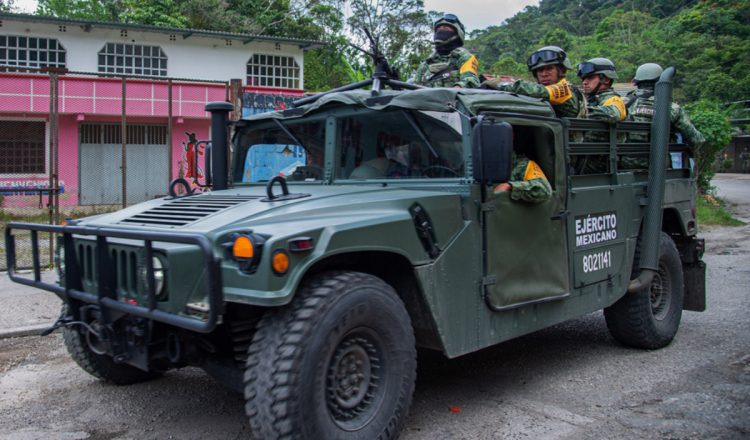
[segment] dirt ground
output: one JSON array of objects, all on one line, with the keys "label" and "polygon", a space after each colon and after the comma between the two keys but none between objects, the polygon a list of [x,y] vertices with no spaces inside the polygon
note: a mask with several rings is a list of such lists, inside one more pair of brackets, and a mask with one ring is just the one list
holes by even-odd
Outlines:
[{"label": "dirt ground", "polygon": [[[454,360],[421,352],[416,392],[402,440],[504,439],[750,439],[750,224],[740,227],[703,229],[701,234],[707,241],[708,287],[708,310],[702,313],[684,312],[680,331],[672,344],[656,352],[622,348],[609,335],[601,313],[596,313]],[[61,440],[250,438],[242,397],[222,387],[198,369],[190,368],[172,372],[153,382],[124,387],[103,384],[81,370],[67,355],[59,332],[49,336],[0,339],[0,440],[57,439]],[[724,196],[737,216],[750,223],[750,176],[718,177],[719,196]]]}]

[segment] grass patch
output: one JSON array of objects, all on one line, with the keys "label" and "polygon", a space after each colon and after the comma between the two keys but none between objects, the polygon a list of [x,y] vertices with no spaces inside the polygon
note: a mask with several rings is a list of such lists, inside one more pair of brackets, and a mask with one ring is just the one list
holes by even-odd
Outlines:
[{"label": "grass patch", "polygon": [[699,195],[697,202],[697,219],[699,224],[704,225],[731,226],[743,226],[745,223],[733,217],[726,209],[724,201],[709,195]]}]

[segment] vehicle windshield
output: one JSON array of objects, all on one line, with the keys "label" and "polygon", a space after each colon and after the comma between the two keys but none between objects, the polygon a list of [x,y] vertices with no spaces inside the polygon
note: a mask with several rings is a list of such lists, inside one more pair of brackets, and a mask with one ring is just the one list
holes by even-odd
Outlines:
[{"label": "vehicle windshield", "polygon": [[[334,178],[349,180],[383,179],[438,178],[464,177],[464,167],[460,116],[456,113],[447,113],[394,109],[382,111],[363,111],[338,118],[335,125],[337,159],[334,163]],[[322,181],[324,173],[325,119],[298,121],[280,120],[266,121],[240,132],[236,144],[238,149],[234,177],[236,183],[266,182],[278,174],[292,181]]]},{"label": "vehicle windshield", "polygon": [[324,121],[318,120],[301,123],[285,121],[266,123],[260,128],[243,131],[238,141],[239,149],[235,166],[235,182],[249,183],[267,181],[280,174],[289,180],[304,181],[323,180],[324,137]]},{"label": "vehicle windshield", "polygon": [[338,130],[337,137],[340,155],[336,177],[340,179],[393,179],[459,177],[464,175],[464,159],[462,145],[460,116],[456,113],[444,113],[394,109],[395,110],[366,112],[340,119],[337,124]]}]

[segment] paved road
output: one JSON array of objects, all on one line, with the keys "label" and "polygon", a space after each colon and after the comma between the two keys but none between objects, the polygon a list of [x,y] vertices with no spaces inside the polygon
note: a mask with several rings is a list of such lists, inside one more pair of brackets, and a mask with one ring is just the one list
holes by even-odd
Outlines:
[{"label": "paved road", "polygon": [[[703,313],[685,312],[679,333],[671,345],[659,351],[633,350],[617,345],[608,334],[600,312],[455,360],[422,353],[414,402],[402,440],[477,439],[735,439],[750,438],[750,234],[750,225],[737,228],[714,228],[701,232],[707,240],[709,310]],[[29,337],[0,339],[0,440],[51,439],[220,439],[249,438],[242,398],[222,388],[196,368],[172,372],[154,382],[127,387],[107,386],[93,379],[73,364],[62,347],[59,333],[46,338]],[[738,215],[750,221],[750,176],[722,176],[715,181],[721,195],[727,198]]]}]

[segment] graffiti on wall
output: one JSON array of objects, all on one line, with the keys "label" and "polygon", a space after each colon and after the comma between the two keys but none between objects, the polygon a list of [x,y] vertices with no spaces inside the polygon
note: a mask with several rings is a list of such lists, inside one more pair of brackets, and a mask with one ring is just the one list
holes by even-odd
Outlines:
[{"label": "graffiti on wall", "polygon": [[[46,195],[50,193],[49,179],[0,179],[0,195],[8,196],[15,195],[31,195],[44,194]],[[65,186],[64,181],[60,180],[59,182],[60,193],[65,193]]]},{"label": "graffiti on wall", "polygon": [[273,95],[250,92],[243,93],[242,103],[243,101],[243,117],[265,112],[276,110],[284,110],[292,107],[292,102],[299,97],[297,97],[282,95]]},{"label": "graffiti on wall", "polygon": [[182,141],[182,161],[180,165],[180,177],[196,180],[204,176],[203,170],[199,165],[197,159],[204,155],[205,145],[205,141],[198,141],[195,133],[185,132],[188,137],[187,142]]}]

